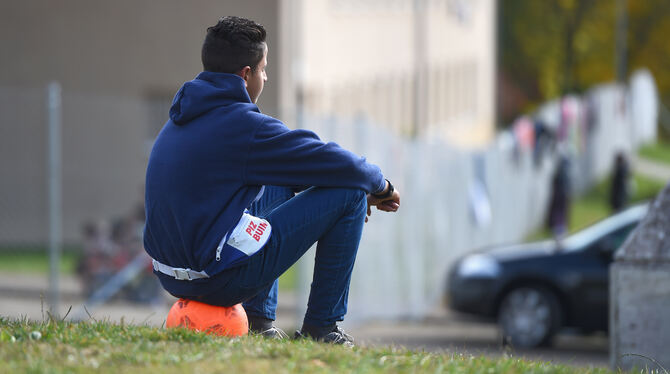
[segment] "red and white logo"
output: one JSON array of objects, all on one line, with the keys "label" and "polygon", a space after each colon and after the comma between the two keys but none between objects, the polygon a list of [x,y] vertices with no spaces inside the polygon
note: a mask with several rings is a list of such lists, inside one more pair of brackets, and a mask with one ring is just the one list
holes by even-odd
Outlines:
[{"label": "red and white logo", "polygon": [[268,221],[258,217],[253,216],[245,212],[226,243],[249,256],[255,253],[262,248],[268,240],[270,236],[272,228]]},{"label": "red and white logo", "polygon": [[255,240],[258,242],[260,241],[263,234],[265,230],[268,226],[267,222],[263,221],[257,224],[255,222],[251,221],[250,221],[245,231],[248,234]]}]

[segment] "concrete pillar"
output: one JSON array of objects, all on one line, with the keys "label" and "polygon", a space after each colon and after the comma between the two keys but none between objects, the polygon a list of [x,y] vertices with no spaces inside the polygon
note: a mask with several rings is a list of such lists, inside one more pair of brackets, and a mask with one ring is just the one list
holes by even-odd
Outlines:
[{"label": "concrete pillar", "polygon": [[670,369],[670,184],[656,198],[650,206],[650,211],[616,254],[610,273],[610,362],[613,369],[629,370],[635,367],[653,369],[664,372],[663,368]]}]

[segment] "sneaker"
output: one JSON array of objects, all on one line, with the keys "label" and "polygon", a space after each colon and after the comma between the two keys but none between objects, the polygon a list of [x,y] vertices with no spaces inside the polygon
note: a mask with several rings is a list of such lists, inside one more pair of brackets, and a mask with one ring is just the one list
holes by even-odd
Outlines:
[{"label": "sneaker", "polygon": [[354,341],[353,337],[345,333],[339,326],[335,325],[332,330],[323,332],[319,334],[311,334],[301,330],[296,331],[294,339],[310,338],[318,342],[322,342],[326,343],[342,345],[350,348],[354,347]]},{"label": "sneaker", "polygon": [[264,337],[264,338],[280,340],[288,339],[290,337],[283,330],[276,327],[277,326],[273,326],[263,331],[257,332],[255,333],[257,334]]},{"label": "sneaker", "polygon": [[249,315],[247,318],[249,323],[249,330],[250,334],[262,336],[266,338],[282,340],[283,339],[287,339],[289,336],[282,330],[273,325],[273,320],[263,317],[257,316],[253,316]]}]

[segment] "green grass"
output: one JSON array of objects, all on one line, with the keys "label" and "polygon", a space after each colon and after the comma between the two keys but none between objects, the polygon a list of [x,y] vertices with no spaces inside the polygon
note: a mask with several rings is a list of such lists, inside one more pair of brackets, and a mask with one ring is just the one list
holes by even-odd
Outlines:
[{"label": "green grass", "polygon": [[639,156],[647,159],[667,164],[670,164],[670,142],[664,141],[659,141],[659,142],[641,147],[638,152]]},{"label": "green grass", "polygon": [[[584,195],[573,200],[570,208],[568,229],[569,233],[573,233],[582,229],[605,218],[611,214],[611,210],[608,202],[609,196],[610,178],[607,178],[596,185]],[[662,182],[639,175],[634,175],[633,180],[633,193],[631,197],[631,204],[652,199],[659,193],[664,186]],[[551,233],[545,228],[541,228],[527,237],[526,241],[533,241],[545,239],[552,237]]]},{"label": "green grass", "polygon": [[[12,247],[0,247],[0,272],[14,272],[40,274],[45,274],[49,272],[50,262],[49,255],[45,247],[26,247],[14,246]],[[67,247],[61,252],[59,269],[62,274],[74,274],[79,256],[79,251],[74,247]]]},{"label": "green grass", "polygon": [[166,329],[141,326],[115,325],[103,322],[80,323],[58,322],[36,323],[35,322],[0,320],[0,373],[30,372],[39,373],[88,373],[92,372],[113,373],[137,372],[142,373],[192,373],[197,372],[249,373],[488,373],[612,373],[605,369],[579,368],[515,358],[496,359],[458,354],[439,354],[393,348],[347,348],[308,341],[269,341],[258,337],[220,338],[181,329]]},{"label": "green grass", "polygon": [[280,276],[278,280],[278,286],[280,290],[294,290],[297,285],[297,272],[298,270],[296,265],[291,266],[285,273]]}]

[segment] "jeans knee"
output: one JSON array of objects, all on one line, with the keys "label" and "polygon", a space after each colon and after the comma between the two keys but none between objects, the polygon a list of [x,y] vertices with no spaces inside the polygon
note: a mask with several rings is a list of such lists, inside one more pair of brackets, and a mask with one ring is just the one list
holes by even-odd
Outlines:
[{"label": "jeans knee", "polygon": [[367,193],[363,190],[354,188],[345,189],[349,197],[348,200],[354,210],[359,211],[366,212],[367,208]]},{"label": "jeans knee", "polygon": [[314,187],[310,190],[322,199],[332,200],[335,205],[343,208],[348,212],[353,212],[363,214],[365,214],[367,207],[367,194],[364,190],[356,188],[340,187],[330,187],[328,188]]}]

